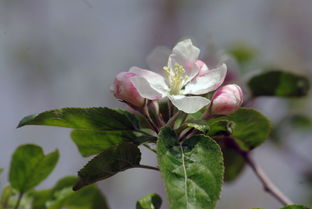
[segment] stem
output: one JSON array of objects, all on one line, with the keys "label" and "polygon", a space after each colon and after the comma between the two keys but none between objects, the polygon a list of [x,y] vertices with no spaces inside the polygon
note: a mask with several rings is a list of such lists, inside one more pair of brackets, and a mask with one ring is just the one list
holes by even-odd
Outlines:
[{"label": "stem", "polygon": [[245,152],[244,155],[242,152],[242,155],[246,162],[251,168],[257,177],[258,177],[262,184],[265,191],[272,195],[275,198],[282,204],[285,206],[287,205],[291,205],[294,203],[287,197],[281,192],[277,186],[273,184],[273,183],[270,179],[262,169],[262,168],[257,165],[254,161],[249,154],[250,153]]},{"label": "stem", "polygon": [[23,192],[19,193],[17,201],[15,206],[14,209],[18,209],[19,206],[22,198],[23,197],[23,193],[21,193]]},{"label": "stem", "polygon": [[[287,196],[283,194],[280,190],[271,180],[262,169],[262,168],[257,165],[250,155],[250,153],[241,149],[234,139],[230,137],[222,137],[221,140],[223,139],[228,142],[232,149],[236,150],[243,157],[246,162],[251,168],[252,170],[259,179],[262,184],[265,191],[271,195],[280,202],[284,206],[288,205],[292,205],[293,203]],[[218,140],[218,137],[214,138]]]},{"label": "stem", "polygon": [[167,101],[168,109],[168,114],[169,118],[172,117],[173,111],[173,109],[172,104],[170,100]]},{"label": "stem", "polygon": [[184,113],[182,116],[181,123],[180,122],[180,127],[183,126],[188,116],[189,115]]},{"label": "stem", "polygon": [[154,170],[159,171],[159,168],[147,165],[145,165],[139,164],[141,165],[137,165],[136,168],[142,168]]},{"label": "stem", "polygon": [[138,129],[134,131],[137,132],[153,137],[155,137],[155,136],[149,133],[139,129]]},{"label": "stem", "polygon": [[144,118],[145,118],[151,129],[157,133],[159,132],[159,131],[158,127],[154,124],[150,116],[148,111],[147,104],[145,104],[143,108],[140,111],[140,112]]},{"label": "stem", "polygon": [[171,127],[171,129],[174,125],[176,120],[180,114],[182,112],[179,111],[175,113],[168,121],[165,126]]},{"label": "stem", "polygon": [[144,146],[148,149],[157,154],[157,151],[153,148],[147,144],[143,144],[143,146]]},{"label": "stem", "polygon": [[181,139],[179,141],[181,142],[193,133],[194,133],[196,129],[194,128],[190,128],[190,129],[186,131],[182,134],[181,135],[179,138]]}]

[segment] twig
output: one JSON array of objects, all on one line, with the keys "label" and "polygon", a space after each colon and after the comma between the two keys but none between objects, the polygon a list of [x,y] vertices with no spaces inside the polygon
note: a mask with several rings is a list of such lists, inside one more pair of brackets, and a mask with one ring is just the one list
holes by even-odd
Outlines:
[{"label": "twig", "polygon": [[[279,188],[275,185],[273,183],[270,179],[262,169],[262,168],[257,165],[250,155],[249,152],[242,150],[232,137],[224,137],[223,135],[222,139],[223,137],[228,144],[240,154],[251,168],[252,170],[259,179],[262,184],[265,191],[271,195],[276,199],[282,204],[286,206],[287,205],[292,205],[293,203],[286,195],[281,192]],[[217,139],[218,141],[218,137],[214,137]]]},{"label": "twig", "polygon": [[254,161],[249,154],[249,153],[246,152],[242,155],[248,165],[249,165],[261,182],[265,191],[272,195],[274,197],[282,204],[286,206],[287,205],[291,205],[294,203],[287,197],[281,192],[277,186],[273,184],[273,183],[270,179],[262,169],[262,168],[257,165]]},{"label": "twig", "polygon": [[159,168],[147,165],[145,165],[139,164],[141,165],[137,165],[136,168],[142,168],[154,170],[159,171]]}]

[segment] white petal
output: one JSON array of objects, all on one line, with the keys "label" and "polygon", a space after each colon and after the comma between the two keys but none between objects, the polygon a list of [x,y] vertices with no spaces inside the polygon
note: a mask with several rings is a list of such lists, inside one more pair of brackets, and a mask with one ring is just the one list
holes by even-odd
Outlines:
[{"label": "white petal", "polygon": [[156,72],[161,72],[163,71],[163,67],[167,65],[169,55],[171,54],[171,50],[169,48],[162,46],[158,46],[160,47],[156,47],[147,57],[146,61],[148,66],[150,70],[152,70]]},{"label": "white petal", "polygon": [[217,68],[208,71],[205,75],[196,77],[189,83],[185,86],[185,88],[183,92],[183,94],[194,94],[196,95],[205,94],[212,91],[216,90],[224,81],[226,75],[227,69],[226,65],[224,64],[223,64]]},{"label": "white petal", "polygon": [[186,113],[194,113],[198,111],[202,108],[210,103],[210,100],[206,98],[198,96],[194,96],[170,95],[168,97],[174,106],[175,106],[180,110]]},{"label": "white petal", "polygon": [[164,94],[160,91],[159,91],[151,86],[151,85],[144,77],[136,76],[138,77],[134,77],[130,78],[130,79],[140,95],[145,98],[152,100],[160,99],[163,98]]},{"label": "white petal", "polygon": [[189,77],[188,81],[192,79],[198,73],[199,69],[197,65],[195,63],[198,58],[200,51],[197,47],[193,46],[193,45],[190,39],[188,39],[178,43],[173,49],[172,54],[169,56],[168,65],[172,70],[174,68],[174,64],[179,64],[183,66],[186,71],[186,75]]},{"label": "white petal", "polygon": [[130,72],[135,73],[144,78],[147,80],[151,87],[158,91],[159,92],[168,92],[169,90],[169,88],[166,83],[164,77],[154,72],[148,70],[142,69],[138,67],[131,67],[129,71]]},{"label": "white petal", "polygon": [[191,40],[189,39],[187,39],[178,43],[177,44],[173,49],[172,53],[177,55],[180,57],[184,58],[184,59],[194,63],[197,59],[199,55],[200,51],[198,48],[193,45]]}]

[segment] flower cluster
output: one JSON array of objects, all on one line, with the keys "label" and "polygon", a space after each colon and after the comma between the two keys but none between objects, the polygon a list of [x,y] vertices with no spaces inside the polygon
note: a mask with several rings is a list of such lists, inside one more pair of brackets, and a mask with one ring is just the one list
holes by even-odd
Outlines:
[{"label": "flower cluster", "polygon": [[[192,44],[191,40],[187,39],[178,43],[173,49],[169,56],[167,66],[163,67],[165,77],[159,74],[148,70],[135,67],[130,68],[129,72],[122,72],[117,75],[113,86],[114,96],[136,109],[140,109],[149,101],[156,101],[163,100],[167,98],[177,109],[186,113],[194,113],[208,105],[213,114],[228,114],[234,112],[241,106],[243,98],[242,91],[238,85],[233,84],[224,86],[219,88],[224,81],[227,71],[226,65],[222,64],[214,69],[209,69],[205,63],[198,59],[200,50]],[[210,92],[217,90],[212,97],[212,103],[206,96]]]}]

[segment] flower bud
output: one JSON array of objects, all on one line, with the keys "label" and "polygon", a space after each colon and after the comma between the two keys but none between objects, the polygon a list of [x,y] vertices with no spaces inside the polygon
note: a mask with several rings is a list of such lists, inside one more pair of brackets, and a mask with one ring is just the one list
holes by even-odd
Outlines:
[{"label": "flower bud", "polygon": [[140,95],[130,79],[132,77],[139,76],[135,73],[129,72],[121,72],[116,76],[113,87],[114,96],[118,99],[119,99],[135,107],[140,107],[144,105],[144,98],[140,96]]},{"label": "flower bud", "polygon": [[224,115],[232,113],[239,109],[243,102],[243,93],[241,89],[238,85],[234,84],[230,84],[222,87],[217,90],[214,94],[212,98],[212,109],[211,109],[213,114],[220,114]]}]

